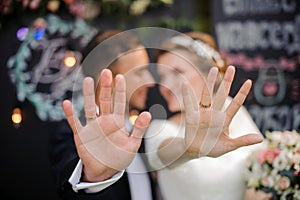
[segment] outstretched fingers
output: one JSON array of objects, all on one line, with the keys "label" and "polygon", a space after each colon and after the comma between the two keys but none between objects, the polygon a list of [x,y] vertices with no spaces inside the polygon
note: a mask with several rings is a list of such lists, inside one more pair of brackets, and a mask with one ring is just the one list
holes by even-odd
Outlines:
[{"label": "outstretched fingers", "polygon": [[211,106],[212,102],[212,98],[213,90],[216,80],[218,73],[218,69],[216,67],[212,67],[214,68],[211,68],[207,77],[206,84],[204,84],[203,89],[202,95],[199,104],[201,109],[202,108],[209,108]]},{"label": "outstretched fingers", "polygon": [[201,147],[203,147],[203,141],[205,140],[211,119],[210,109],[208,110],[199,110],[199,105],[194,95],[193,96],[192,88],[185,84],[184,84],[182,88],[184,107],[185,105],[185,145],[187,149],[189,155],[193,157],[199,157],[200,154],[205,151],[200,151]]},{"label": "outstretched fingers", "polygon": [[148,112],[145,111],[140,114],[139,115],[134,124],[133,130],[131,135],[130,138],[137,150],[137,147],[138,149],[140,145],[143,137],[145,133],[145,132],[149,125],[151,120],[151,114]]},{"label": "outstretched fingers", "polygon": [[99,99],[100,115],[112,114],[111,113],[111,105],[112,105],[111,101],[112,97],[112,72],[108,69],[104,69],[101,74],[100,77],[100,86]]},{"label": "outstretched fingers", "polygon": [[182,85],[182,92],[183,102],[184,106],[185,114],[189,116],[190,115],[195,111],[199,110],[199,106],[196,99],[196,96],[194,95],[193,94],[191,87],[189,87],[188,82],[184,82]]},{"label": "outstretched fingers", "polygon": [[83,81],[83,86],[84,104],[84,108],[85,116],[87,121],[96,119],[96,110],[95,97],[94,84],[94,80],[90,77],[86,77]]},{"label": "outstretched fingers", "polygon": [[226,71],[225,74],[213,100],[213,108],[216,110],[221,110],[227,97],[228,97],[230,90],[234,77],[235,73],[235,69],[233,66],[229,66]]},{"label": "outstretched fingers", "polygon": [[78,118],[75,114],[71,101],[67,100],[64,100],[62,104],[63,109],[66,116],[66,118],[74,134],[78,134],[78,133],[82,127],[81,123]]},{"label": "outstretched fingers", "polygon": [[186,81],[182,86],[182,93],[185,110],[184,115],[185,113],[185,135],[186,141],[191,141],[191,143],[186,145],[191,145],[192,141],[195,139],[198,127],[200,122],[199,121],[199,106],[197,102],[195,97],[191,94],[193,94],[192,90],[188,85]]},{"label": "outstretched fingers", "polygon": [[246,80],[236,95],[230,103],[226,110],[227,119],[226,120],[225,125],[229,126],[233,118],[237,112],[243,104],[247,97],[247,95],[248,95],[252,85],[252,81],[250,80]]},{"label": "outstretched fingers", "polygon": [[114,104],[114,114],[118,117],[122,117],[123,119],[125,115],[126,101],[126,88],[125,77],[124,79],[123,75],[117,75],[115,79],[115,87]]}]

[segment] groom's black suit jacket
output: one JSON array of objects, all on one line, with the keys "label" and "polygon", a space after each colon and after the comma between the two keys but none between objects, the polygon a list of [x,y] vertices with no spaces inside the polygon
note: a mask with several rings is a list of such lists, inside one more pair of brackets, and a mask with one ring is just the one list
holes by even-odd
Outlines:
[{"label": "groom's black suit jacket", "polygon": [[[50,137],[49,150],[50,160],[57,186],[58,193],[63,199],[70,200],[120,200],[120,199],[124,200],[131,199],[129,184],[126,171],[120,180],[103,190],[97,193],[88,194],[83,191],[79,191],[78,193],[74,192],[71,185],[68,181],[79,160],[73,138],[73,134],[67,122],[63,121],[58,123],[54,126],[55,128],[52,133]],[[151,187],[153,197],[155,200],[155,194],[154,189],[153,182],[150,178],[151,182],[152,188]]]}]

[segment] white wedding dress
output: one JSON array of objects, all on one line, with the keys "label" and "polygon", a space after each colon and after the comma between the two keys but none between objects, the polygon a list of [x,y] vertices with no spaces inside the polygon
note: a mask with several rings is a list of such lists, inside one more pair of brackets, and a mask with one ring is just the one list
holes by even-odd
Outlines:
[{"label": "white wedding dress", "polygon": [[[254,145],[240,148],[217,158],[204,157],[190,161],[173,169],[162,168],[163,165],[160,160],[156,152],[161,142],[167,138],[173,136],[183,137],[184,133],[184,128],[180,128],[177,124],[164,120],[153,120],[148,129],[146,135],[146,148],[147,156],[151,166],[155,169],[159,169],[157,174],[158,182],[164,200],[242,200],[246,188],[245,181],[243,177],[243,170],[245,169],[246,159],[252,149],[258,145]],[[242,107],[237,113],[230,126],[230,137],[237,137],[249,133],[256,133],[260,134],[260,132],[254,123],[246,109]],[[230,101],[229,99],[226,104]]]}]

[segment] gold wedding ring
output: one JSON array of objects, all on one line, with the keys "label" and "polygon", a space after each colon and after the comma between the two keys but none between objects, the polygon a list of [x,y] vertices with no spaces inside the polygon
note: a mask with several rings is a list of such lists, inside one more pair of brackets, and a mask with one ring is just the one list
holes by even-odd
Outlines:
[{"label": "gold wedding ring", "polygon": [[205,108],[210,108],[211,106],[211,104],[206,105],[201,103],[200,101],[200,105],[199,103],[200,107]]},{"label": "gold wedding ring", "polygon": [[87,116],[86,119],[89,120],[94,120],[98,117],[95,115],[93,116]]}]

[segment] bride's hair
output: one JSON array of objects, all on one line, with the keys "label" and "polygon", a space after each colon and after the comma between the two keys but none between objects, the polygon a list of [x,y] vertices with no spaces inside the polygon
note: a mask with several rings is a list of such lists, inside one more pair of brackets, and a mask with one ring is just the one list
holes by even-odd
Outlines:
[{"label": "bride's hair", "polygon": [[114,65],[118,60],[119,57],[127,53],[132,50],[142,46],[142,45],[138,37],[128,32],[123,32],[120,30],[106,30],[100,32],[94,36],[88,44],[82,51],[82,65],[83,73],[87,76],[94,78],[94,80],[98,80],[99,73],[105,68],[109,68],[114,76]]},{"label": "bride's hair", "polygon": [[[212,55],[208,56],[210,56],[216,67],[218,67],[219,71],[222,73],[224,73],[228,67],[226,58],[222,56],[213,37],[209,34],[201,32],[189,32],[185,34],[194,40],[200,42],[202,42],[208,46],[212,50],[206,49],[206,50],[212,52],[210,51],[215,51],[212,53],[205,52]],[[204,49],[201,50],[205,50],[205,48]]]},{"label": "bride's hair", "polygon": [[[214,66],[218,68],[221,75],[223,75],[227,68],[227,64],[226,60],[220,53],[217,46],[215,41],[212,36],[206,33],[201,32],[197,32],[193,31],[195,32],[190,32],[176,36],[172,37],[173,38],[168,39],[161,44],[160,48],[153,52],[156,59],[157,59],[162,55],[166,53],[172,53],[181,57],[189,62],[204,74],[208,74],[209,70]],[[218,88],[221,81],[221,76],[217,81],[215,86]],[[182,56],[182,52],[187,52]]]}]

